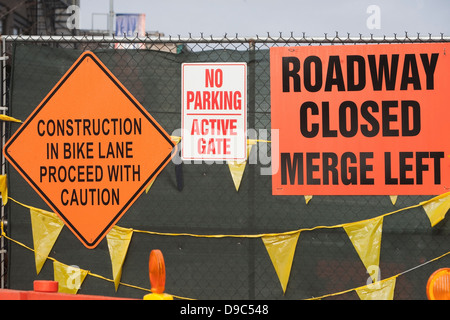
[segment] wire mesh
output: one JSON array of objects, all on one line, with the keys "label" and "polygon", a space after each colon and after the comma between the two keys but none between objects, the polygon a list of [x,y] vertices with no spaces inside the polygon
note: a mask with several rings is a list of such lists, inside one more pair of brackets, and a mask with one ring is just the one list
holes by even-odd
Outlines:
[{"label": "wire mesh", "polygon": [[[269,48],[273,46],[347,45],[431,42],[449,42],[449,38],[442,36],[410,36],[406,33],[401,37],[375,37],[327,35],[318,38],[272,35],[243,38],[238,36],[210,37],[158,37],[128,38],[85,36],[8,36],[3,39],[3,52],[9,59],[4,62],[3,96],[7,114],[24,121],[83,50],[92,50],[135,97],[170,134],[180,135],[181,64],[185,62],[246,62],[248,66],[248,117],[249,139],[271,140]],[[271,176],[260,173],[270,167],[271,144],[256,144],[252,150],[239,192],[235,192],[226,163],[182,163],[183,187],[177,186],[175,164],[170,164],[157,179],[150,192],[141,196],[119,223],[121,227],[170,233],[252,235],[266,233],[276,233],[325,225],[329,226],[371,218],[427,200],[430,196],[400,196],[394,207],[388,196],[316,196],[307,204],[303,196],[271,196]],[[276,274],[261,240],[249,237],[212,238],[135,234],[127,254],[122,277],[123,282],[148,287],[147,261],[150,249],[160,249],[165,256],[167,271],[166,291],[180,296],[198,299],[305,299],[365,285],[369,276],[345,233],[340,229],[301,232],[296,250],[287,291],[283,294]],[[415,267],[448,251],[450,226],[446,220],[432,230],[420,207],[403,214],[389,216],[384,223],[380,267],[382,279]],[[90,251],[81,246],[69,231],[63,230],[50,255],[58,260],[107,276],[110,271],[107,245],[104,241],[94,250]],[[53,278],[51,264],[47,263],[39,275],[34,272],[33,254],[2,241],[3,287],[14,288],[31,288],[33,279]],[[428,276],[441,265],[448,264],[448,258],[400,277],[396,286],[395,299],[426,299],[425,287]],[[7,232],[13,238],[31,246],[33,242],[28,210],[12,202],[6,206],[3,220],[8,221]],[[23,203],[48,210],[47,206],[14,170],[3,161],[9,180],[10,195]],[[116,293],[110,284],[88,276],[79,293],[142,297],[144,293],[122,286]],[[1,135],[6,138],[17,128],[7,123]],[[354,292],[335,297],[341,299],[356,299]]]}]

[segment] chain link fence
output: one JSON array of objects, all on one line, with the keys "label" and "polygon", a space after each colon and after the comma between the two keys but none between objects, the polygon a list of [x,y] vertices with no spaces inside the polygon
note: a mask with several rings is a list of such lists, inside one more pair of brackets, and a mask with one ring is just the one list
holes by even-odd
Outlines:
[{"label": "chain link fence", "polygon": [[[151,249],[160,249],[164,255],[167,269],[166,292],[182,297],[196,299],[304,299],[330,294],[365,285],[370,277],[346,234],[341,228],[316,230],[301,232],[296,248],[287,290],[283,293],[276,273],[261,239],[252,235],[283,232],[319,226],[330,226],[372,218],[428,200],[431,196],[399,196],[395,206],[388,196],[316,196],[307,204],[303,196],[272,196],[271,176],[260,173],[270,167],[271,143],[258,143],[252,150],[240,189],[236,193],[227,164],[212,163],[170,163],[159,176],[148,193],[143,194],[117,224],[122,227],[151,231],[159,234],[135,233],[127,253],[121,282],[149,289],[148,258]],[[178,37],[114,38],[91,36],[9,36],[2,38],[2,112],[24,121],[84,50],[92,50],[168,133],[177,136],[181,135],[181,64],[185,62],[246,62],[248,67],[248,117],[249,139],[270,140],[271,119],[269,49],[273,46],[373,45],[395,43],[446,42],[450,40],[442,35],[375,37],[327,35],[319,38],[268,35],[264,37],[243,38],[238,36],[184,38]],[[394,299],[426,299],[425,288],[428,277],[435,270],[449,265],[449,256],[432,263],[426,263],[450,250],[448,218],[432,229],[422,208],[418,207],[385,218],[379,266],[382,279],[411,270],[397,279]],[[47,261],[40,273],[36,275],[33,253],[1,237],[1,288],[31,289],[34,279],[53,279],[52,261]],[[49,255],[57,260],[111,278],[111,269],[106,239],[94,250],[84,248],[68,229],[64,228]],[[6,234],[17,241],[33,248],[29,209],[10,200],[1,210]],[[12,167],[3,160],[2,172],[8,176],[10,196],[21,203],[50,211],[45,203]],[[78,293],[140,298],[147,292],[121,285],[116,293],[110,282],[88,275]],[[2,129],[3,143],[18,128],[17,124],[4,122]],[[339,299],[359,299],[352,291],[332,298]],[[202,235],[231,235],[218,238]],[[184,233],[197,236],[173,234]]]}]

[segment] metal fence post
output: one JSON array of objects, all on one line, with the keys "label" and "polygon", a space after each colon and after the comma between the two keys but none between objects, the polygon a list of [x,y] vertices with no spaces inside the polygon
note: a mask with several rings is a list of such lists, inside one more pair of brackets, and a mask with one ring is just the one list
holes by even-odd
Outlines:
[{"label": "metal fence post", "polygon": [[[1,76],[2,81],[1,86],[1,106],[0,110],[2,114],[6,114],[7,109],[6,104],[6,63],[7,56],[6,55],[6,42],[3,36],[1,43],[1,67],[2,71]],[[6,277],[7,265],[7,256],[6,243],[4,237],[0,237],[0,288],[3,289],[7,287]],[[1,203],[0,212],[0,220],[4,228],[6,228],[6,220],[5,207]],[[6,135],[6,124],[3,120],[2,125],[2,131],[1,144],[2,150],[5,143]],[[6,174],[6,163],[2,152],[1,157],[1,173],[2,175]]]},{"label": "metal fence post", "polygon": [[[248,70],[248,90],[247,88],[248,100],[247,112],[248,118],[248,128],[254,129],[256,121],[255,120],[256,102],[255,91],[256,93],[255,84],[256,76],[255,69],[256,65],[255,56],[255,41],[252,39],[249,40]],[[249,187],[248,196],[248,229],[251,230],[254,228],[255,211],[255,166],[248,166]],[[255,245],[254,241],[249,241],[249,299],[255,299],[255,259],[256,261],[255,252]]]}]

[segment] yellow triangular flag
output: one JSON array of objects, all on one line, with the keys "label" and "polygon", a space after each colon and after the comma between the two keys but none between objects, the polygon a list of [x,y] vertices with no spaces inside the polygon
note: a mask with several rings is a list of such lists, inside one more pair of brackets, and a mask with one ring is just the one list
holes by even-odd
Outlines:
[{"label": "yellow triangular flag", "polygon": [[425,211],[430,221],[432,227],[433,227],[442,220],[443,220],[447,212],[450,208],[450,192],[434,198],[428,201],[422,202],[421,204]]},{"label": "yellow triangular flag", "polygon": [[63,293],[76,294],[80,288],[84,280],[88,273],[88,271],[80,268],[76,266],[69,266],[61,263],[55,260],[53,264],[54,268],[54,281],[58,281],[58,292]]},{"label": "yellow triangular flag", "polygon": [[133,229],[128,229],[114,226],[106,236],[112,265],[114,283],[115,285],[115,290],[117,291],[121,278],[123,265],[132,236],[133,232]]},{"label": "yellow triangular flag", "polygon": [[22,121],[6,115],[0,115],[0,120],[3,121],[7,121],[21,123]]},{"label": "yellow triangular flag", "polygon": [[243,174],[245,170],[246,165],[246,161],[244,161],[240,163],[234,162],[228,162],[229,169],[235,186],[236,191],[238,191],[239,190],[242,179]]},{"label": "yellow triangular flag", "polygon": [[308,204],[312,198],[314,196],[310,195],[306,195],[304,196],[306,204]]},{"label": "yellow triangular flag", "polygon": [[34,208],[30,208],[32,231],[35,256],[36,272],[39,274],[49,254],[61,231],[64,225],[64,224],[56,214],[43,210]]},{"label": "yellow triangular flag", "polygon": [[243,174],[246,166],[247,160],[251,151],[252,145],[256,144],[256,140],[248,140],[247,143],[247,159],[241,162],[232,161],[228,161],[229,170],[230,170],[232,177],[236,190],[237,191],[238,191],[241,183]]},{"label": "yellow triangular flag", "polygon": [[355,290],[361,300],[393,300],[396,281],[396,277],[384,280],[378,282]]},{"label": "yellow triangular flag", "polygon": [[5,205],[7,204],[8,198],[7,180],[7,176],[5,175],[0,175],[0,191],[2,199],[2,204]]},{"label": "yellow triangular flag", "polygon": [[180,136],[171,136],[171,139],[174,143],[176,145],[180,142],[181,138]]},{"label": "yellow triangular flag", "polygon": [[368,269],[372,266],[377,266],[375,273],[371,274],[373,281],[377,281],[379,272],[379,260],[380,254],[382,233],[383,217],[377,217],[377,218],[349,224],[343,227],[354,246],[366,269]]},{"label": "yellow triangular flag", "polygon": [[395,205],[397,200],[398,196],[392,196],[391,194],[390,198],[393,205]]},{"label": "yellow triangular flag", "polygon": [[148,192],[156,179],[156,177],[153,179],[152,179],[146,189],[146,193],[148,193]]},{"label": "yellow triangular flag", "polygon": [[296,232],[297,233],[287,235],[267,236],[262,237],[262,240],[267,250],[274,267],[277,274],[283,290],[283,294],[285,293],[290,275],[290,273],[296,247],[300,233],[300,231]]}]

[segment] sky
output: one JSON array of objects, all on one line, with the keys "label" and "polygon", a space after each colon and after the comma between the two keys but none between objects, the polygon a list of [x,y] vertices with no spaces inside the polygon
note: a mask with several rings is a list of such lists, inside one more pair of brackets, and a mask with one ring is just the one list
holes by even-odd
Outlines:
[{"label": "sky", "polygon": [[[146,17],[146,32],[157,31],[167,36],[191,36],[198,37],[202,32],[204,36],[220,37],[224,35],[233,36],[237,34],[242,37],[276,35],[282,34],[288,38],[292,32],[294,36],[301,37],[304,32],[307,37],[323,37],[326,32],[328,36],[334,36],[337,31],[340,36],[347,36],[348,32],[352,37],[361,35],[366,36],[394,36],[394,32],[400,36],[404,36],[406,31],[410,37],[420,34],[427,37],[430,32],[433,36],[450,36],[450,0],[316,0],[312,1],[294,0],[162,0],[114,0],[114,13],[144,13]],[[110,0],[80,0],[80,29],[107,29],[106,15],[109,11]]]}]

